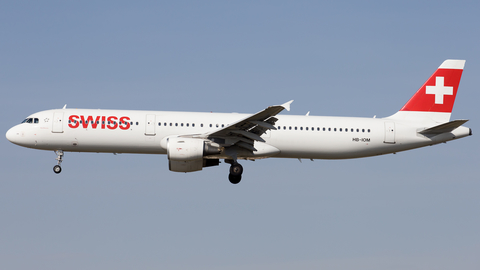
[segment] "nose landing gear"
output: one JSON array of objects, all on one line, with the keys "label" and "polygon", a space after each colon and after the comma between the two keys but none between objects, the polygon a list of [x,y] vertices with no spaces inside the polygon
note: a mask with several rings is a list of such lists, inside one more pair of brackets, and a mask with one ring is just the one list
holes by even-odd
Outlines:
[{"label": "nose landing gear", "polygon": [[64,154],[62,150],[57,150],[55,152],[57,156],[56,161],[57,159],[57,166],[56,164],[53,168],[53,171],[57,174],[59,174],[62,170],[60,164],[62,163]]},{"label": "nose landing gear", "polygon": [[241,181],[243,170],[243,169],[242,165],[235,161],[231,160],[232,161],[226,161],[226,162],[231,164],[230,168],[229,181],[233,184],[237,184]]}]

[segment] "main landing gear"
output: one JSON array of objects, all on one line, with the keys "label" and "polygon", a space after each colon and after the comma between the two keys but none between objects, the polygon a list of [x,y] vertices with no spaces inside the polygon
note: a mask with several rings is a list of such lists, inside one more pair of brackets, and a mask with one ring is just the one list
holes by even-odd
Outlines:
[{"label": "main landing gear", "polygon": [[243,169],[242,165],[237,162],[233,160],[225,160],[226,162],[231,164],[230,168],[229,181],[233,184],[237,184],[241,181],[243,170]]},{"label": "main landing gear", "polygon": [[53,168],[53,171],[57,174],[59,174],[62,170],[60,164],[62,163],[64,154],[62,150],[56,150],[55,152],[57,156],[56,161],[57,159],[57,166],[56,164]]}]

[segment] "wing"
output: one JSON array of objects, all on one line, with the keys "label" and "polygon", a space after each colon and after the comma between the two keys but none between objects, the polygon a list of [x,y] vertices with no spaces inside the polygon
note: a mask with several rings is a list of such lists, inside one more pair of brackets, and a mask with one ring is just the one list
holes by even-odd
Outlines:
[{"label": "wing", "polygon": [[254,141],[266,142],[261,136],[269,130],[276,130],[274,124],[278,119],[273,117],[285,109],[288,111],[290,110],[290,104],[294,101],[292,100],[281,105],[271,106],[253,115],[231,124],[224,128],[200,135],[199,137],[207,138],[226,147],[236,145],[251,151],[256,151],[253,145],[254,145]]}]

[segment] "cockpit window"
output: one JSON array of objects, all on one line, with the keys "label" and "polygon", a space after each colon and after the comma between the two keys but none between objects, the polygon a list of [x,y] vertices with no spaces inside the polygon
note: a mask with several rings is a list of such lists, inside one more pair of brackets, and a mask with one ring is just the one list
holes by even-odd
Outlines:
[{"label": "cockpit window", "polygon": [[29,124],[33,123],[37,124],[39,123],[39,119],[37,118],[28,118],[24,120],[23,119],[22,123],[31,123]]}]

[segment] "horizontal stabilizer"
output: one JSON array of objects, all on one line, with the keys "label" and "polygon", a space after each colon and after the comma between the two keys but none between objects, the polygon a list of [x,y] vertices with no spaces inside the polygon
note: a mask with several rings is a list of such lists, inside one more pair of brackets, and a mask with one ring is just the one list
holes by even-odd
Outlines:
[{"label": "horizontal stabilizer", "polygon": [[468,121],[469,120],[455,120],[453,121],[452,121],[439,125],[420,131],[419,133],[424,134],[439,134],[451,132],[462,125]]}]

